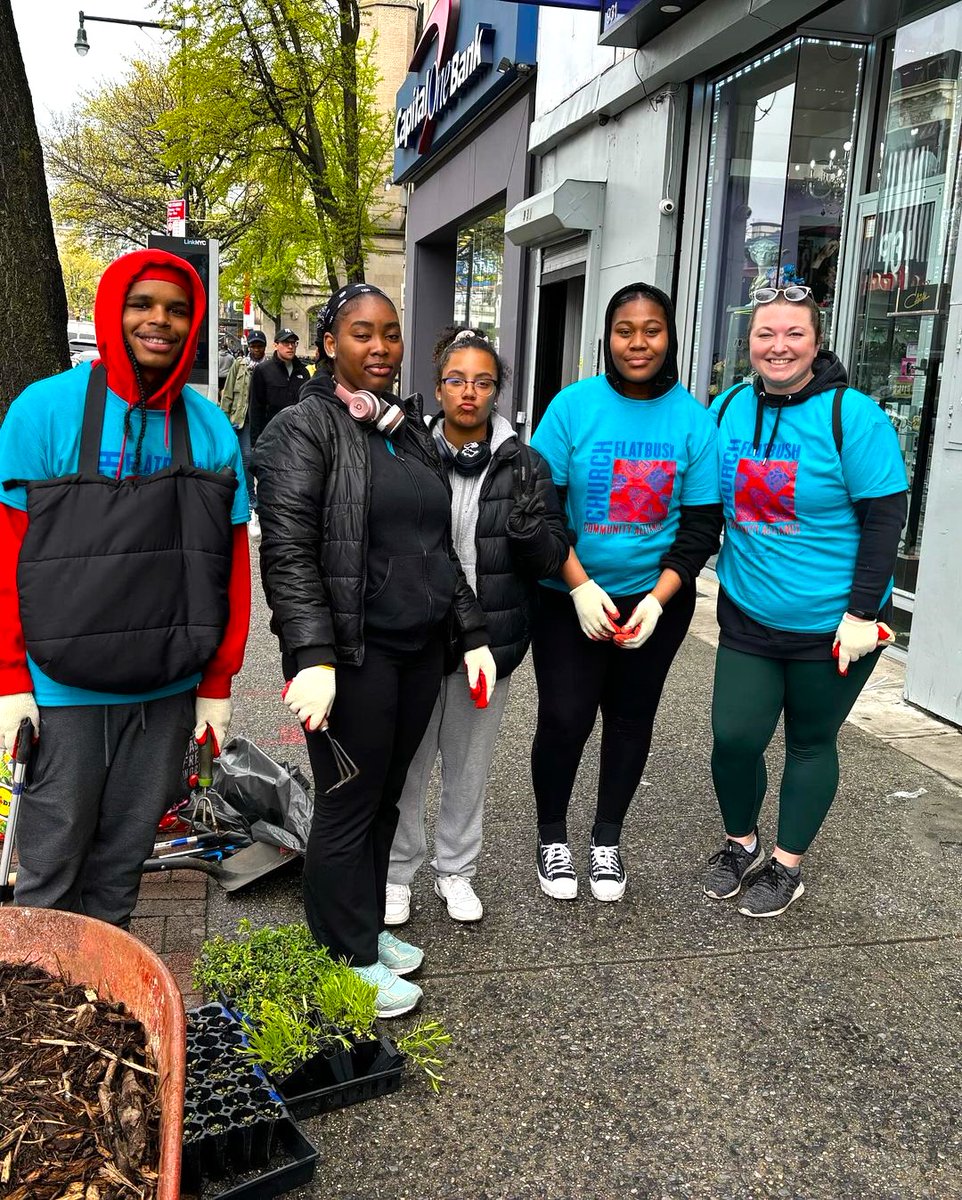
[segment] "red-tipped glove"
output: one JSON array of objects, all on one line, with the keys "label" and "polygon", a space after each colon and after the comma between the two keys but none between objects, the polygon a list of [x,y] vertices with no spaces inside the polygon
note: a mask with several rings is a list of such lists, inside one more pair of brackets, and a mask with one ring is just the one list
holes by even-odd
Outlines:
[{"label": "red-tipped glove", "polygon": [[497,676],[496,666],[488,646],[484,646],[468,651],[463,655],[470,695],[476,708],[486,708],[494,693]]},{"label": "red-tipped glove", "polygon": [[874,652],[880,644],[894,639],[894,634],[891,628],[885,623],[857,618],[846,613],[837,629],[832,653],[838,664],[838,673],[846,677],[850,665],[865,656]]},{"label": "red-tipped glove", "polygon": [[212,698],[197,696],[195,700],[195,721],[194,738],[198,744],[204,744],[210,730],[214,739],[214,757],[219,756],[221,749],[225,743],[232,716],[232,705],[229,698]]}]

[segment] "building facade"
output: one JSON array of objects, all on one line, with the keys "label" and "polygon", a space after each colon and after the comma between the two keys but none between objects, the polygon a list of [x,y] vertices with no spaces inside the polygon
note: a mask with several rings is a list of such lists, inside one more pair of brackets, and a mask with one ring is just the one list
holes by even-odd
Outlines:
[{"label": "building facade", "polygon": [[690,0],[680,5],[615,0],[594,14],[541,9],[538,39],[539,72],[528,148],[533,160],[531,192],[505,214],[507,242],[527,252],[520,408],[534,425],[559,386],[600,370],[603,302],[621,284],[645,278],[677,298],[683,380],[704,403],[748,372],[746,331],[752,291],[762,283],[806,282],[823,311],[827,345],[845,362],[853,385],[877,397],[897,429],[910,483],[910,506],[895,578],[898,643],[908,654],[907,697],[937,715],[962,724],[962,638],[953,609],[962,588],[962,265],[956,252],[962,203],[962,2],[811,0]]}]

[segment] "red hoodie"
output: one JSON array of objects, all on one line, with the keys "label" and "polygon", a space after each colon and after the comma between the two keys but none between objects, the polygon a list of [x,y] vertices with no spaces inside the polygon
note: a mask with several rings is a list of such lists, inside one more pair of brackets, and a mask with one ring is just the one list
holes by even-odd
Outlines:
[{"label": "red hoodie", "polygon": [[[116,260],[105,271],[98,287],[93,315],[100,360],[106,366],[109,389],[134,407],[141,399],[133,364],[123,335],[122,320],[125,299],[135,280],[160,279],[177,284],[186,292],[191,303],[191,327],[179,360],[159,389],[147,397],[148,408],[167,410],[186,384],[195,361],[198,340],[206,314],[206,299],[202,282],[190,263],[165,251],[152,249],[133,252]],[[27,665],[16,584],[16,567],[28,522],[27,513],[0,503],[0,605],[0,696],[34,690]],[[234,527],[232,568],[228,587],[229,617],[222,642],[205,669],[197,694],[214,699],[230,696],[231,681],[242,665],[250,618],[250,560],[246,525]]]}]

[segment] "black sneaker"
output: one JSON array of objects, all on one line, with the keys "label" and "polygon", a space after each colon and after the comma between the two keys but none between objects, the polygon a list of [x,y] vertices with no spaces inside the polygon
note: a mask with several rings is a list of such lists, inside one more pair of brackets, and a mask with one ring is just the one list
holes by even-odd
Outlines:
[{"label": "black sneaker", "polygon": [[765,859],[765,852],[756,831],[756,849],[750,852],[737,842],[727,839],[722,847],[708,859],[708,870],[704,882],[704,894],[715,899],[729,899],[739,892],[749,876],[761,868]]},{"label": "black sneaker", "polygon": [[570,849],[567,842],[555,842],[543,843],[539,835],[537,851],[538,875],[541,888],[545,894],[555,899],[572,900],[577,896],[577,878]]},{"label": "black sneaker", "polygon": [[619,901],[623,896],[626,888],[627,876],[621,859],[619,845],[596,845],[592,838],[590,850],[590,864],[589,875],[591,891],[595,899],[601,901]]},{"label": "black sneaker", "polygon": [[804,893],[805,889],[799,872],[791,873],[783,864],[772,858],[754,880],[743,896],[738,908],[739,913],[751,917],[773,917],[781,914],[798,898]]}]

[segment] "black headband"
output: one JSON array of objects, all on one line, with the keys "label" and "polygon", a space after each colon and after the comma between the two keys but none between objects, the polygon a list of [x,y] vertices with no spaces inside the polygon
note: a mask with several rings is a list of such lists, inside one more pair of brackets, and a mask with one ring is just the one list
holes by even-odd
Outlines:
[{"label": "black headband", "polygon": [[336,316],[340,309],[349,301],[358,296],[370,294],[381,297],[393,306],[393,301],[380,289],[373,285],[365,283],[348,284],[332,295],[322,310],[317,323],[317,342],[321,345],[324,334],[332,331]]}]

